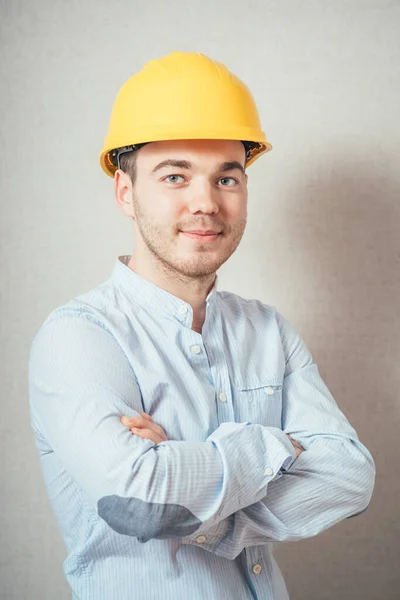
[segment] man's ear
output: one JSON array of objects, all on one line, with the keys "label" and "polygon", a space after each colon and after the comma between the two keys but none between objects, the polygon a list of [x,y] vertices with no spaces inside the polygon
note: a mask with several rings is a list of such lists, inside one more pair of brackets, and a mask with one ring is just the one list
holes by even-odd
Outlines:
[{"label": "man's ear", "polygon": [[133,192],[131,179],[129,175],[120,169],[115,172],[114,181],[114,188],[116,201],[118,206],[127,217],[135,218],[135,215],[133,207],[132,196]]}]

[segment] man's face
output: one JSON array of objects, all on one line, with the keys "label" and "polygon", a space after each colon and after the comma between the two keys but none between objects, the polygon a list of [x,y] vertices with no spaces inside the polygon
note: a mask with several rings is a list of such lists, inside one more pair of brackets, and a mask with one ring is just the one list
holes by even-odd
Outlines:
[{"label": "man's face", "polygon": [[[209,140],[179,140],[150,143],[139,150],[137,156],[137,175],[133,190],[133,206],[135,217],[136,235],[140,236],[139,247],[144,247],[166,268],[187,277],[202,277],[213,273],[230,257],[237,247],[245,230],[247,214],[247,176],[244,172],[245,150],[241,141]],[[213,232],[206,236],[205,231]]]}]

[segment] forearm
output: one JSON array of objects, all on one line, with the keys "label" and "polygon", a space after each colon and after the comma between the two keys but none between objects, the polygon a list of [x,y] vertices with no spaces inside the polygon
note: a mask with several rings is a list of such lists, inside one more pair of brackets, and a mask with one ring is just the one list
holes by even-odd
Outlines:
[{"label": "forearm", "polygon": [[260,545],[270,542],[283,541],[294,541],[314,536],[334,525],[345,518],[353,516],[365,510],[370,502],[375,478],[375,468],[373,460],[369,452],[360,442],[329,439],[321,439],[313,444],[297,458],[292,467],[282,476],[269,484],[266,496],[260,501],[235,513],[225,524],[225,531],[220,527],[220,539],[216,541],[210,536],[214,546],[205,548],[225,558],[234,559],[245,546]]},{"label": "forearm", "polygon": [[[225,529],[219,528],[220,539],[214,541],[207,549],[227,558],[234,559],[246,545],[257,545],[275,541],[292,541],[314,536],[344,519],[362,512],[369,504],[375,480],[375,466],[371,454],[360,442],[356,432],[338,406],[328,388],[320,376],[317,367],[300,336],[281,315],[277,314],[286,364],[282,390],[282,430],[291,434],[305,449],[284,474],[270,483],[265,497],[260,501],[237,512],[224,523]],[[186,542],[194,543],[193,538]]]},{"label": "forearm", "polygon": [[134,536],[143,541],[154,538],[182,537],[215,525],[233,513],[257,501],[266,495],[268,484],[275,476],[283,464],[293,459],[286,445],[266,427],[236,423],[223,423],[204,443],[171,441],[161,443],[141,457],[119,481],[117,493],[104,495],[98,502],[98,513],[114,529],[121,533]]},{"label": "forearm", "polygon": [[293,459],[281,439],[260,425],[242,423],[223,423],[205,442],[167,441],[159,444],[133,436],[120,422],[120,414],[127,410],[118,399],[114,399],[114,408],[119,414],[102,414],[101,407],[107,407],[107,390],[94,384],[90,394],[85,387],[63,388],[62,394],[42,383],[38,377],[31,376],[31,399],[35,408],[33,412],[35,427],[43,433],[66,470],[74,479],[109,526],[119,533],[136,537],[143,542],[153,538],[163,539],[187,536],[204,527],[215,526],[231,514],[263,498],[267,492],[267,487],[282,465]]},{"label": "forearm", "polygon": [[141,407],[140,389],[127,359],[114,339],[99,326],[82,318],[62,318],[47,323],[33,343],[30,357],[29,380],[32,421],[35,427],[45,438],[54,453],[100,515],[112,528],[121,533],[138,537],[142,541],[152,538],[182,537],[195,531],[202,525],[215,525],[233,513],[256,502],[266,495],[268,485],[282,465],[292,458],[281,432],[275,434],[258,424],[238,423],[224,423],[204,441],[167,441],[159,444],[133,436],[120,420],[121,415],[137,416]]}]

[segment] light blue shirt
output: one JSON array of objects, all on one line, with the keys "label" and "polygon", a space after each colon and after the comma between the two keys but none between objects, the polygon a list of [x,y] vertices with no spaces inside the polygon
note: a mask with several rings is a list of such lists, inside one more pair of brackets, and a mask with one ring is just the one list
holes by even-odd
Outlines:
[{"label": "light blue shirt", "polygon": [[[274,307],[213,287],[206,299],[206,317],[201,334],[192,329],[192,306],[138,275],[127,266],[129,255],[118,257],[109,279],[50,313],[32,342],[29,367],[31,419],[48,494],[68,552],[63,568],[76,600],[288,600],[287,589],[272,552],[274,542],[299,540],[314,536],[346,518],[364,511],[370,502],[375,478],[374,460],[334,401],[301,337]],[[164,430],[169,440],[158,444],[134,435],[119,421],[122,415],[134,416],[145,410]],[[298,457],[286,434],[290,434],[306,450]]]}]

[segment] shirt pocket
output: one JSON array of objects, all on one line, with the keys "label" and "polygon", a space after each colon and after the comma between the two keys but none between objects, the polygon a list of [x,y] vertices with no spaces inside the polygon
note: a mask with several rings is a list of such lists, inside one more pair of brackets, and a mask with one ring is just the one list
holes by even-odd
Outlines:
[{"label": "shirt pocket", "polygon": [[282,384],[267,382],[256,384],[238,385],[237,401],[237,414],[239,422],[246,420],[266,426],[273,426],[281,429],[282,419]]}]

